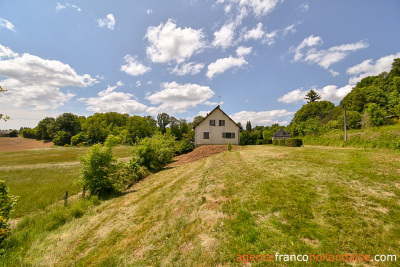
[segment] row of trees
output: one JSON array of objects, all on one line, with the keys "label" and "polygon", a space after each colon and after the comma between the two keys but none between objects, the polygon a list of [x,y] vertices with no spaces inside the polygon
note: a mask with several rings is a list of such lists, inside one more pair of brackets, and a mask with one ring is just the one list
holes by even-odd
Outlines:
[{"label": "row of trees", "polygon": [[[142,116],[131,116],[114,112],[96,113],[88,117],[80,116],[70,113],[64,113],[56,118],[47,117],[40,121],[36,127],[32,129],[29,128],[21,129],[22,136],[26,138],[33,138],[39,140],[53,141],[55,145],[71,145],[75,146],[88,145],[105,142],[108,136],[112,135],[117,137],[121,144],[132,145],[146,137],[150,137],[158,132],[171,134],[178,140],[190,140],[194,135],[192,129],[192,124],[183,119],[179,120],[165,113],[158,114],[157,120],[150,116],[140,117]],[[203,117],[196,117],[197,121]]]},{"label": "row of trees", "polygon": [[318,135],[328,131],[344,128],[344,105],[346,108],[346,125],[348,129],[357,129],[395,124],[399,122],[400,110],[400,59],[395,59],[390,72],[384,72],[376,76],[367,77],[358,82],[349,94],[345,96],[338,106],[328,101],[317,101],[321,98],[315,91],[311,90],[306,97],[308,103],[298,110],[295,114],[289,126],[287,127],[293,136]]}]

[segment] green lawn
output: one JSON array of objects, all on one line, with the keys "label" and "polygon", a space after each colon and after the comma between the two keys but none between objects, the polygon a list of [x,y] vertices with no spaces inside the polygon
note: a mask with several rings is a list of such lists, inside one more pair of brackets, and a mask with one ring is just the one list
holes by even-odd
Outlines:
[{"label": "green lawn", "polygon": [[[70,196],[82,190],[72,182],[80,176],[80,169],[79,156],[84,155],[88,149],[87,147],[79,148],[73,148],[55,147],[51,148],[30,150],[13,152],[3,152],[0,158],[0,179],[5,180],[12,193],[19,197],[18,204],[12,214],[13,218],[20,217],[28,213],[43,209],[47,206],[62,198],[68,189]],[[116,157],[128,157],[131,147],[120,146],[113,149]]]},{"label": "green lawn", "polygon": [[[397,255],[400,261],[400,181],[400,155],[397,151],[364,149],[291,148],[266,145],[268,146],[250,146],[219,154],[206,159],[162,171],[152,175],[137,184],[126,194],[103,202],[99,205],[85,204],[84,209],[72,205],[66,208],[60,207],[27,218],[16,228],[7,245],[9,249],[0,263],[15,265],[144,266],[243,266],[235,261],[238,254],[344,254],[348,253]],[[277,266],[305,266],[300,262],[273,262]],[[35,226],[32,222],[36,220],[40,226],[50,222],[52,227]],[[397,266],[396,262],[386,262],[383,266]],[[254,262],[251,266],[265,266],[262,262]],[[325,264],[334,266],[347,264],[347,262]]]}]

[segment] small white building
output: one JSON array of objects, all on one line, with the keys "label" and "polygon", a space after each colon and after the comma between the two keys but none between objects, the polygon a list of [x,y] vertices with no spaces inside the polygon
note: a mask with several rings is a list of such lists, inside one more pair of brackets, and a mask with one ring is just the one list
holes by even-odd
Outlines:
[{"label": "small white building", "polygon": [[219,105],[215,109],[210,112],[206,117],[195,125],[192,127],[195,131],[195,146],[204,145],[225,145],[229,142],[233,145],[239,145],[239,132],[240,128],[226,113],[222,111]]}]

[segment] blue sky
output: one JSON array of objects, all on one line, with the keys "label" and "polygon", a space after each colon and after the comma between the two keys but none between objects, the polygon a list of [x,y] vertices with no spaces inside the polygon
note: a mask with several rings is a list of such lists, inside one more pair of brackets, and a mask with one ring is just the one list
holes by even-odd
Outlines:
[{"label": "blue sky", "polygon": [[87,116],[97,112],[115,111],[132,115],[155,115],[164,111],[176,117],[191,120],[194,116],[203,115],[221,102],[221,108],[235,120],[244,123],[249,120],[255,125],[288,124],[296,111],[304,104],[304,94],[313,88],[324,98],[337,104],[361,78],[390,70],[394,58],[400,57],[400,37],[398,30],[400,23],[400,1],[345,0],[329,1],[238,0],[112,1],[32,1],[0,0],[0,86],[8,91],[0,96],[0,112],[12,117],[8,122],[0,122],[0,128],[34,127],[39,120],[47,116],[55,117],[65,111]]}]

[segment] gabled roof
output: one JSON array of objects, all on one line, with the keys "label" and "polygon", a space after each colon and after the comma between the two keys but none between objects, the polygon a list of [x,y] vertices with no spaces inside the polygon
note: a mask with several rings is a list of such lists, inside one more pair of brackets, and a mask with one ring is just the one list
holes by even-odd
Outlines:
[{"label": "gabled roof", "polygon": [[282,129],[284,128],[281,128],[281,129],[277,131],[277,132],[273,134],[274,138],[276,136],[289,136],[291,135]]},{"label": "gabled roof", "polygon": [[208,117],[216,110],[218,109],[226,116],[236,125],[240,128],[235,121],[232,121],[234,120],[230,118],[220,107],[220,105],[217,106],[217,107],[213,109],[210,113],[208,113],[206,117],[205,117],[195,125],[193,127],[194,130],[195,128],[196,127]]}]

